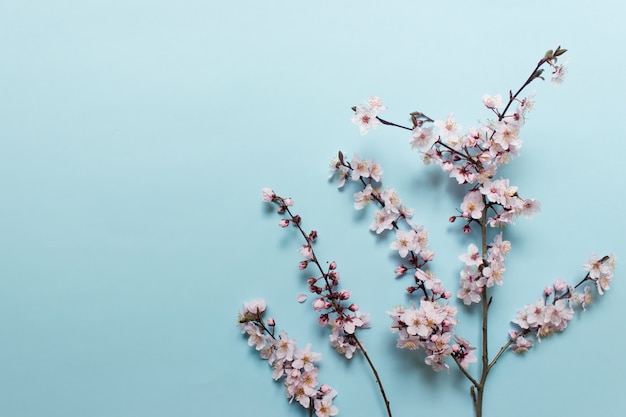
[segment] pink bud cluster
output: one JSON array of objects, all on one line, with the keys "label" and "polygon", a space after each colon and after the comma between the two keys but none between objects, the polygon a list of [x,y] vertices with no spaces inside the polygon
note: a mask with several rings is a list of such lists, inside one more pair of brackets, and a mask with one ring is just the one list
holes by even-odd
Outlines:
[{"label": "pink bud cluster", "polygon": [[574,308],[580,306],[584,311],[592,299],[590,287],[585,285],[582,293],[576,289],[589,280],[594,283],[599,294],[603,295],[608,288],[613,276],[615,257],[611,255],[599,258],[594,253],[583,267],[589,273],[575,286],[568,285],[565,281],[559,279],[551,286],[545,288],[542,297],[533,304],[527,305],[517,312],[516,318],[512,322],[522,330],[510,332],[512,351],[519,353],[526,352],[533,344],[533,340],[526,335],[534,335],[537,340],[550,335],[564,330],[574,315]]},{"label": "pink bud cluster", "polygon": [[441,306],[440,302],[421,299],[419,308],[414,306],[410,308],[400,307],[395,307],[393,311],[387,313],[392,319],[391,332],[398,334],[397,347],[415,350],[420,349],[426,352],[425,363],[437,371],[450,368],[444,361],[452,355],[462,355],[465,364],[472,361],[471,357],[467,357],[474,348],[469,348],[469,344],[463,348],[459,345],[451,345],[453,328],[457,323],[456,319],[457,309],[447,304]]},{"label": "pink bud cluster", "polygon": [[321,360],[321,354],[312,351],[309,343],[302,349],[297,348],[295,339],[290,339],[286,332],[281,331],[277,339],[275,335],[275,319],[268,318],[266,323],[263,318],[266,308],[266,302],[260,298],[244,304],[244,308],[239,313],[238,325],[244,334],[248,334],[248,344],[255,347],[260,353],[261,358],[265,359],[273,369],[273,377],[275,381],[283,380],[287,396],[291,402],[295,400],[303,407],[308,409],[313,406],[316,416],[321,417],[335,416],[339,410],[331,403],[338,393],[329,386],[324,384],[318,387],[317,379],[319,371],[315,364]]},{"label": "pink bud cluster", "polygon": [[467,305],[480,302],[482,298],[481,296],[485,287],[489,288],[495,285],[502,285],[502,281],[503,275],[506,269],[504,264],[505,256],[510,250],[510,242],[502,239],[502,233],[499,233],[488,247],[484,259],[481,255],[478,248],[475,244],[469,244],[467,253],[460,255],[458,259],[464,263],[464,267],[461,271],[460,276],[460,288],[457,293],[457,297],[463,300],[464,304]]},{"label": "pink bud cluster", "polygon": [[279,197],[270,188],[263,188],[262,193],[263,201],[272,202],[278,205],[278,214],[286,214],[289,218],[283,218],[279,224],[282,228],[290,224],[298,229],[305,240],[305,244],[299,248],[299,252],[304,259],[299,262],[299,270],[305,270],[311,263],[316,267],[320,275],[315,277],[311,277],[307,280],[309,292],[316,296],[312,304],[314,309],[319,313],[318,322],[321,326],[329,326],[331,330],[329,339],[333,348],[350,360],[360,346],[355,333],[357,329],[370,327],[369,314],[360,312],[358,304],[350,302],[351,292],[339,289],[340,274],[337,270],[337,262],[332,262],[324,270],[318,260],[313,249],[313,243],[317,237],[317,231],[306,233],[301,226],[302,218],[298,215],[293,215],[289,209],[293,204],[292,199]]}]

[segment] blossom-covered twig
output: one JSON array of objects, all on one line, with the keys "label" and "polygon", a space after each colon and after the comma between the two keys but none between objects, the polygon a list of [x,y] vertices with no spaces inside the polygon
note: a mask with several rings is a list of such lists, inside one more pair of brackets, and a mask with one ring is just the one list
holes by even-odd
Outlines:
[{"label": "blossom-covered twig", "polygon": [[262,298],[244,304],[244,308],[239,313],[238,325],[244,334],[248,334],[248,344],[254,347],[273,369],[273,379],[277,381],[283,380],[287,396],[291,402],[295,400],[303,407],[309,409],[312,417],[314,409],[316,417],[324,417],[335,416],[338,412],[338,408],[331,403],[337,394],[335,390],[325,384],[318,387],[317,379],[319,371],[315,365],[321,358],[321,354],[311,351],[311,345],[307,344],[305,348],[299,350],[294,339],[290,339],[286,332],[282,331],[276,337],[275,322],[274,318],[268,318],[266,322],[263,316],[266,310],[266,303]]},{"label": "blossom-covered twig", "polygon": [[290,208],[293,204],[293,199],[281,197],[269,188],[263,188],[262,193],[262,200],[269,203],[274,203],[278,206],[277,213],[288,216],[281,219],[278,226],[285,227],[292,225],[299,230],[306,243],[298,250],[304,259],[299,262],[299,269],[304,270],[311,265],[315,266],[320,276],[308,278],[309,291],[318,297],[312,303],[314,310],[319,313],[318,322],[321,326],[329,326],[331,330],[329,339],[333,348],[348,359],[351,359],[356,351],[360,350],[363,354],[374,375],[385,404],[388,416],[392,416],[389,402],[377,370],[357,336],[357,330],[370,327],[369,314],[361,312],[357,303],[348,302],[351,295],[349,291],[339,289],[340,274],[337,270],[336,262],[330,262],[327,268],[323,268],[313,249],[313,243],[317,238],[317,232],[313,230],[307,233],[302,227],[302,220],[300,216],[292,213]]},{"label": "blossom-covered twig", "polygon": [[476,358],[471,352],[475,349],[464,339],[454,335],[453,331],[457,322],[456,318],[457,310],[446,302],[451,296],[437,277],[424,267],[436,255],[428,248],[428,232],[423,226],[413,221],[413,210],[404,206],[395,189],[389,188],[380,189],[381,183],[382,169],[375,161],[360,159],[357,153],[349,162],[340,151],[337,160],[331,161],[331,168],[339,180],[339,188],[343,187],[348,179],[354,181],[362,186],[364,190],[354,193],[355,209],[362,209],[367,203],[374,202],[379,206],[370,229],[378,234],[396,229],[396,239],[390,246],[402,259],[408,258],[396,268],[396,277],[404,276],[408,271],[413,272],[414,284],[406,288],[409,294],[421,295],[419,306],[405,307],[396,307],[388,314],[392,319],[391,331],[398,335],[397,347],[415,350],[420,349],[426,352],[425,363],[437,371],[449,368],[445,361],[447,357],[454,356],[465,369]]},{"label": "blossom-covered twig", "polygon": [[[385,108],[378,97],[371,98],[363,105],[353,107],[352,122],[358,125],[362,135],[382,124],[411,131],[410,145],[421,152],[425,163],[435,163],[467,190],[457,214],[449,217],[450,222],[463,219],[463,233],[471,233],[474,226],[480,231],[480,244],[469,244],[467,251],[458,258],[465,264],[460,274],[460,288],[456,294],[467,306],[477,302],[482,305],[481,370],[479,378],[473,377],[467,370],[467,362],[473,359],[472,347],[466,340],[458,338],[452,356],[462,372],[472,384],[471,391],[477,417],[482,416],[482,404],[485,384],[490,370],[506,350],[525,351],[533,343],[524,337],[532,333],[537,337],[563,330],[572,314],[571,305],[578,303],[584,307],[590,295],[587,287],[584,293],[577,293],[573,290],[586,281],[594,281],[601,295],[611,281],[614,260],[611,255],[600,259],[594,256],[584,267],[590,272],[576,287],[570,287],[560,281],[545,291],[543,299],[521,311],[516,322],[522,331],[511,333],[509,340],[491,360],[488,351],[488,314],[492,299],[488,290],[495,285],[501,285],[505,270],[504,257],[510,250],[510,242],[502,239],[502,233],[497,233],[489,244],[488,229],[513,224],[515,218],[522,215],[530,218],[542,210],[539,201],[521,198],[516,186],[511,185],[508,179],[495,179],[497,169],[519,154],[522,143],[519,133],[533,104],[534,93],[520,99],[521,93],[533,80],[543,79],[544,65],[552,69],[552,84],[560,84],[566,71],[566,63],[558,65],[557,60],[567,51],[559,46],[554,50],[550,50],[540,59],[528,78],[515,93],[510,90],[506,103],[500,95],[483,95],[483,103],[497,118],[468,129],[464,134],[451,113],[445,120],[434,120],[420,112],[411,112],[412,128],[382,119],[379,115]],[[362,201],[376,201],[383,207],[376,215],[380,225],[375,231],[397,228],[397,220],[408,216],[395,215],[385,208],[388,203],[372,191],[371,181],[380,181],[362,168],[360,164],[345,162],[341,151],[338,160],[333,163],[341,187],[347,179],[360,180],[365,190],[355,194],[355,208],[359,209]],[[391,315],[393,321],[392,332],[400,334],[399,347],[423,347],[424,341],[411,335],[411,331],[417,333],[406,320],[408,315],[417,315],[416,323],[421,324],[425,322],[433,329],[446,328],[441,315],[417,314],[413,311],[398,308]],[[430,258],[421,263],[411,251],[415,277],[427,275],[420,269]],[[406,256],[406,248],[414,241],[398,230],[398,239],[406,243],[401,256]],[[424,311],[430,309],[428,295],[424,290],[420,308]],[[436,334],[432,342],[446,345],[449,341]],[[396,274],[402,275],[409,269],[403,264],[396,268]],[[391,218],[380,216],[381,212],[388,212]],[[548,295],[553,295],[552,302],[548,302]],[[430,333],[422,328],[422,335]],[[439,362],[436,370],[444,367]]]},{"label": "blossom-covered twig", "polygon": [[589,260],[582,267],[588,271],[584,278],[574,286],[568,285],[565,281],[560,279],[556,280],[552,286],[547,286],[543,292],[543,297],[539,298],[534,304],[527,305],[517,312],[516,318],[512,321],[520,330],[510,332],[511,341],[507,344],[516,353],[526,352],[533,345],[533,341],[525,336],[533,336],[539,341],[543,338],[554,333],[564,331],[575,312],[574,307],[580,307],[585,311],[592,299],[591,286],[585,285],[582,292],[576,290],[584,284],[591,282],[600,296],[610,288],[616,260],[612,254],[600,258],[593,253]]},{"label": "blossom-covered twig", "polygon": [[[376,161],[368,159],[361,159],[356,152],[351,162],[346,159],[342,151],[338,151],[338,159],[333,159],[330,164],[332,175],[338,179],[338,188],[343,188],[346,182],[351,180],[360,184],[362,190],[353,194],[354,200],[354,209],[361,210],[370,203],[374,202],[380,207],[374,214],[374,222],[370,225],[370,229],[378,234],[392,230],[396,230],[396,240],[389,247],[397,252],[401,259],[405,259],[396,269],[396,276],[401,277],[411,270],[418,271],[434,258],[435,253],[428,247],[428,232],[426,228],[413,220],[414,210],[403,205],[401,200],[396,190],[388,187],[382,189],[382,168]],[[416,276],[416,286],[407,288],[407,291],[411,293],[419,289],[424,290],[421,277]],[[429,284],[438,284],[436,289],[441,289],[440,282],[435,280]],[[445,291],[441,291],[437,294],[444,295]],[[400,227],[401,223],[406,227]],[[428,278],[434,278],[430,274]],[[448,294],[443,298],[449,298]]]}]

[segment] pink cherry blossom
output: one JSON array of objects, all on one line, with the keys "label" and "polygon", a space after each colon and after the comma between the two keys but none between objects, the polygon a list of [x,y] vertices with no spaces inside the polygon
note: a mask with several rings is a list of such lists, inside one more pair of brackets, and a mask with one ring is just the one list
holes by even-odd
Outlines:
[{"label": "pink cherry blossom", "polygon": [[483,260],[479,252],[478,246],[472,243],[468,245],[468,252],[459,256],[459,260],[463,262],[468,266],[478,266],[483,264]]},{"label": "pink cherry blossom", "polygon": [[439,129],[439,135],[442,141],[454,148],[458,145],[459,141],[459,134],[461,130],[461,126],[456,123],[454,119],[454,114],[451,113],[445,121],[438,120],[434,122],[434,126]]},{"label": "pink cherry blossom", "polygon": [[399,254],[403,259],[407,256],[410,251],[414,251],[418,249],[417,234],[414,230],[405,231],[401,230],[396,230],[396,241],[391,243],[390,248],[399,252]]},{"label": "pink cherry blossom", "polygon": [[469,191],[465,196],[463,201],[461,205],[461,209],[464,216],[468,216],[474,219],[480,219],[482,216],[482,212],[485,208],[485,204],[483,202],[482,196],[479,191]]},{"label": "pink cherry blossom", "polygon": [[376,108],[362,106],[358,105],[360,106],[356,106],[356,110],[351,120],[355,124],[359,127],[360,132],[361,136],[367,134],[370,129],[378,127],[381,124],[377,117],[378,112]]},{"label": "pink cherry blossom", "polygon": [[500,109],[504,108],[504,104],[502,100],[502,96],[499,94],[492,96],[491,96],[487,94],[483,95],[483,103],[487,108],[492,109]]},{"label": "pink cherry blossom", "polygon": [[434,144],[438,138],[433,134],[433,126],[418,126],[413,129],[411,138],[409,142],[413,149],[417,149],[421,152],[428,152]]}]

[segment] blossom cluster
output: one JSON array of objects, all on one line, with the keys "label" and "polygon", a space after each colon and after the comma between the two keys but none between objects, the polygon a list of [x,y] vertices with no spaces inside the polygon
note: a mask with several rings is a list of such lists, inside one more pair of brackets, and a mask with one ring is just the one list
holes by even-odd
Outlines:
[{"label": "blossom cluster", "polygon": [[400,307],[395,307],[393,311],[387,313],[392,319],[391,331],[398,335],[396,347],[414,350],[420,349],[426,352],[425,363],[430,366],[436,371],[449,368],[444,360],[454,354],[465,367],[477,359],[471,354],[473,349],[466,340],[454,336],[458,343],[451,344],[453,337],[452,330],[457,323],[456,319],[457,309],[447,304],[441,306],[440,302],[421,299],[419,308],[414,306],[410,308]]},{"label": "blossom cluster", "polygon": [[518,191],[518,187],[510,185],[509,179],[502,179],[495,180],[487,180],[483,183],[473,188],[467,192],[461,204],[461,215],[457,216],[452,216],[449,221],[453,222],[457,218],[462,218],[468,221],[463,231],[468,232],[471,230],[471,223],[481,221],[483,214],[487,215],[487,223],[492,227],[499,227],[509,224],[514,224],[514,219],[521,215],[530,219],[534,214],[538,214],[541,210],[541,206],[540,202],[534,199],[524,199],[519,196]]},{"label": "blossom cluster", "polygon": [[468,244],[468,252],[458,257],[465,264],[460,274],[460,287],[457,293],[458,298],[462,299],[465,305],[480,302],[485,287],[489,288],[495,285],[502,285],[503,281],[503,275],[506,269],[504,263],[505,256],[510,250],[510,242],[502,239],[502,233],[498,233],[495,237],[492,243],[488,246],[486,256],[483,260],[478,247],[474,244]]},{"label": "blossom cluster", "polygon": [[[365,106],[356,106],[352,122],[358,125],[362,134],[366,133],[370,128],[382,123],[405,128],[413,132],[409,141],[412,148],[417,149],[422,153],[426,163],[434,163],[438,165],[460,184],[471,184],[475,186],[466,194],[461,207],[463,216],[453,216],[451,220],[457,217],[463,217],[469,220],[463,230],[470,231],[470,222],[480,219],[484,210],[489,209],[493,214],[488,223],[493,227],[511,223],[515,217],[523,214],[529,217],[540,211],[540,203],[532,199],[522,199],[517,193],[517,187],[511,186],[506,179],[493,180],[498,167],[510,161],[513,156],[517,156],[522,145],[520,130],[534,104],[534,92],[521,99],[511,94],[508,102],[504,102],[501,95],[483,95],[483,105],[495,114],[496,118],[469,128],[465,133],[462,128],[456,121],[452,113],[444,120],[434,120],[418,112],[412,113],[413,129],[407,128],[383,120],[377,115],[384,109],[381,99],[377,97],[370,98]],[[566,51],[559,47],[554,51],[550,50],[539,63],[537,68],[518,92],[536,78],[542,78],[540,66],[546,63],[553,68],[553,83],[561,83],[565,72],[565,64],[556,65],[558,57]],[[388,227],[388,219],[382,218],[382,227]],[[513,104],[517,104],[515,110],[508,112]],[[376,122],[371,121],[374,116]]]},{"label": "blossom cluster", "polygon": [[[413,271],[414,284],[406,288],[408,293],[421,295],[419,307],[404,308],[399,306],[387,314],[392,318],[391,330],[398,335],[397,348],[423,349],[426,353],[425,362],[437,371],[448,368],[445,359],[452,355],[465,366],[476,359],[471,353],[475,348],[470,346],[466,340],[452,334],[456,322],[457,309],[444,302],[452,296],[444,287],[442,281],[423,267],[434,258],[434,252],[428,248],[428,233],[425,227],[411,220],[413,216],[413,210],[404,206],[395,189],[387,187],[380,191],[382,169],[375,161],[361,159],[356,153],[350,162],[339,151],[337,160],[331,161],[331,167],[339,180],[339,188],[343,187],[349,179],[362,185],[363,190],[353,194],[355,209],[360,210],[368,203],[377,203],[380,208],[374,214],[375,219],[369,229],[379,234],[388,230],[396,229],[396,240],[391,243],[390,248],[398,253],[400,257],[407,260],[396,267],[396,276],[404,276],[409,270]],[[409,230],[403,230],[400,226],[402,220]]]},{"label": "blossom cluster", "polygon": [[[539,201],[532,199],[525,199],[519,196],[517,187],[510,184],[508,179],[493,179],[498,167],[510,161],[512,155],[517,155],[522,143],[518,132],[524,123],[526,113],[533,107],[532,95],[521,100],[513,99],[505,106],[500,95],[483,97],[483,101],[486,107],[494,111],[499,119],[468,129],[467,133],[462,133],[461,126],[456,123],[452,114],[444,121],[431,119],[421,114],[421,119],[413,118],[415,127],[412,129],[411,146],[422,152],[427,163],[434,162],[460,184],[469,184],[474,185],[466,194],[461,205],[460,215],[450,217],[451,222],[460,217],[468,221],[463,230],[468,233],[471,229],[471,223],[479,221],[485,213],[489,213],[488,221],[490,226],[497,227],[512,223],[517,216],[523,215],[529,218],[540,211],[541,207]],[[377,231],[391,227],[392,217],[377,216]],[[337,168],[340,187],[348,176],[346,166]],[[515,100],[519,103],[512,115],[505,112]],[[369,199],[368,190],[364,190],[360,196],[365,202]],[[365,172],[355,168],[352,173],[353,178]]]},{"label": "blossom cluster", "polygon": [[304,349],[297,348],[296,341],[288,336],[286,332],[282,331],[275,337],[275,320],[270,318],[265,322],[263,316],[266,310],[266,302],[260,298],[244,304],[244,308],[239,313],[238,325],[244,334],[248,335],[248,344],[260,352],[261,358],[265,359],[273,369],[273,377],[275,381],[283,380],[287,396],[291,402],[295,400],[303,407],[308,409],[312,406],[317,417],[327,417],[336,415],[339,409],[331,403],[337,394],[335,390],[325,384],[318,387],[318,376],[319,370],[315,364],[321,360],[321,354],[311,351],[311,347],[308,343]]},{"label": "blossom cluster", "polygon": [[280,227],[286,227],[290,224],[297,228],[305,240],[305,244],[299,248],[299,252],[303,259],[299,263],[299,270],[305,270],[310,265],[315,265],[320,275],[308,278],[308,291],[316,296],[312,304],[313,308],[319,313],[318,322],[321,326],[329,326],[331,330],[329,338],[332,348],[350,360],[360,346],[356,333],[357,329],[370,327],[369,314],[360,312],[358,304],[349,302],[351,295],[350,291],[339,289],[340,274],[337,270],[336,262],[330,262],[325,269],[318,260],[313,248],[313,243],[317,238],[317,232],[313,230],[307,234],[301,227],[302,220],[300,216],[292,214],[290,208],[293,204],[293,200],[289,198],[282,198],[269,188],[263,188],[262,193],[262,200],[266,202],[272,202],[278,205],[277,210],[279,214],[288,215],[279,222]]},{"label": "blossom cluster", "polygon": [[359,126],[361,135],[365,135],[369,129],[378,127],[381,123],[379,118],[377,117],[379,113],[385,109],[379,97],[370,97],[364,105],[358,105],[353,108],[354,114],[351,121]]},{"label": "blossom cluster", "polygon": [[[402,200],[395,189],[387,187],[381,190],[381,185],[383,169],[376,161],[368,159],[361,159],[356,152],[351,161],[346,159],[340,150],[337,159],[332,159],[330,165],[333,174],[338,180],[338,188],[342,188],[349,179],[362,185],[362,190],[353,194],[355,209],[360,210],[372,203],[376,203],[380,208],[374,212],[374,220],[370,226],[370,230],[380,234],[386,231],[396,230],[396,240],[389,245],[392,250],[397,251],[399,256],[407,261],[408,265],[403,262],[396,269],[396,276],[402,276],[409,270],[415,270],[422,274],[421,268],[434,258],[435,253],[428,247],[428,232],[426,228],[413,220],[414,210],[403,205]],[[428,283],[432,284],[430,289],[434,287],[441,294],[445,293],[440,281],[431,275],[427,275]],[[407,230],[403,230],[400,226],[401,221],[405,224]],[[424,275],[420,275],[417,280],[422,281]]]},{"label": "blossom cluster", "polygon": [[526,352],[533,344],[533,340],[525,336],[532,335],[539,340],[544,337],[564,330],[574,315],[574,308],[579,306],[585,311],[592,298],[590,287],[585,285],[582,293],[576,289],[589,280],[594,283],[599,294],[603,295],[609,288],[613,275],[615,260],[614,256],[610,255],[600,258],[593,253],[588,262],[582,266],[589,272],[576,286],[569,285],[563,280],[557,279],[552,286],[546,287],[543,292],[543,297],[538,299],[534,304],[529,304],[517,312],[516,318],[512,322],[522,330],[510,331],[512,351],[519,353]]},{"label": "blossom cluster", "polygon": [[[498,167],[510,161],[511,157],[518,155],[522,144],[519,132],[525,121],[527,113],[533,106],[533,93],[524,99],[513,99],[505,105],[500,95],[493,96],[485,95],[483,99],[484,105],[496,114],[497,118],[470,128],[464,133],[461,126],[457,123],[452,113],[444,120],[433,120],[421,113],[412,113],[413,127],[409,142],[412,148],[417,149],[424,154],[424,160],[429,163],[436,163],[460,184],[469,183],[482,183],[493,177]],[[357,106],[356,109],[362,114],[375,114],[379,125],[383,121],[377,116],[384,107],[378,105],[370,107]],[[352,121],[359,126],[362,134],[366,133],[373,124],[367,117],[365,122],[355,114]],[[506,112],[515,100],[517,107],[510,115]],[[368,100],[380,103],[380,99],[375,97]]]}]

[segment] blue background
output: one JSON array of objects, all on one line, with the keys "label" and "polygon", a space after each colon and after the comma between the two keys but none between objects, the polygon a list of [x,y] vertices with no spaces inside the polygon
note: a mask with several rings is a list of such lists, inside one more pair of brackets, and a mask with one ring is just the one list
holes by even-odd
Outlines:
[{"label": "blue background", "polygon": [[[378,238],[367,230],[372,216],[352,210],[352,188],[340,193],[327,180],[329,159],[339,150],[379,160],[385,170],[384,183],[395,188],[430,232],[430,245],[437,253],[432,269],[449,288],[456,290],[460,255],[469,241],[447,220],[459,203],[454,184],[434,167],[424,167],[403,131],[384,127],[363,138],[349,121],[350,107],[375,94],[385,99],[387,119],[407,123],[409,111],[419,110],[441,120],[453,111],[464,128],[490,116],[480,101],[484,93],[505,95],[522,84],[543,52],[560,44],[569,50],[570,68],[562,87],[536,81],[536,104],[523,131],[522,155],[503,171],[525,196],[541,200],[544,213],[505,232],[512,245],[504,287],[498,289],[492,305],[492,353],[503,343],[516,310],[535,300],[556,277],[576,281],[589,254],[614,252],[619,258],[612,290],[571,323],[565,334],[547,339],[525,356],[505,355],[489,377],[485,403],[485,416],[620,415],[626,404],[623,393],[624,293],[624,175],[624,4],[618,1],[431,2],[419,1],[177,1],[2,1],[0,10],[0,417],[242,416],[249,415],[306,416],[300,407],[288,404],[281,386],[272,382],[271,371],[234,327],[242,301],[264,296],[280,328],[323,354],[320,379],[338,390],[336,402],[342,416],[381,416],[385,413],[375,384],[361,356],[347,363],[330,348],[309,304],[297,304],[295,294],[306,291],[296,248],[301,244],[294,230],[277,228],[278,217],[259,200],[264,186],[293,198],[306,228],[320,232],[316,250],[321,259],[338,261],[343,286],[372,318],[372,326],[362,337],[384,381],[396,417],[431,413],[472,416],[468,383],[455,371],[436,374],[422,365],[423,354],[396,350],[385,311],[406,300],[403,281],[393,279],[394,258],[388,247],[391,236]],[[461,307],[460,335],[477,341],[478,315]]]}]

